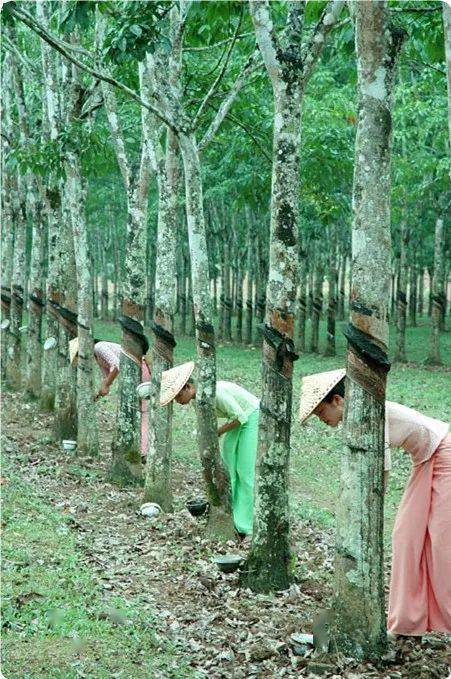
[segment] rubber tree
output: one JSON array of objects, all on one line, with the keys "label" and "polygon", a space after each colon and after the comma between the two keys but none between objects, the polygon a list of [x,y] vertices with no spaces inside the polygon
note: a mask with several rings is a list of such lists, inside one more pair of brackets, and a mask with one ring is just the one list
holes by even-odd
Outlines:
[{"label": "rubber tree", "polygon": [[388,313],[390,274],[390,175],[392,112],[392,95],[397,59],[404,37],[404,31],[389,26],[387,2],[354,2],[355,31],[358,83],[358,123],[355,144],[355,159],[353,193],[352,258],[352,286],[350,300],[350,320],[345,332],[348,341],[346,394],[344,417],[344,443],[336,531],[334,618],[332,637],[338,650],[353,658],[379,657],[383,654],[386,643],[383,554],[383,478],[386,375],[389,368],[387,353],[389,332]]},{"label": "rubber tree", "polygon": [[15,173],[8,167],[7,160],[12,149],[11,91],[10,80],[9,55],[6,55],[3,65],[2,78],[3,112],[2,124],[1,149],[2,154],[1,159],[2,167],[3,189],[1,196],[2,204],[2,227],[1,236],[2,240],[1,259],[1,313],[2,319],[1,342],[1,379],[6,380],[6,368],[8,360],[8,347],[10,343],[9,333],[10,319],[12,272],[13,272],[14,238],[14,222],[13,195],[15,179]]},{"label": "rubber tree", "polygon": [[337,234],[335,225],[329,225],[327,232],[329,250],[328,255],[328,266],[327,271],[328,289],[327,312],[326,348],[324,354],[326,356],[335,356],[336,352],[335,330],[336,324],[337,294],[337,284],[338,280],[337,271]]},{"label": "rubber tree", "polygon": [[[113,87],[102,80],[101,85],[105,109],[109,125],[113,145],[127,198],[127,215],[125,261],[123,285],[122,316],[137,322],[143,327],[146,300],[146,250],[148,201],[151,172],[151,164],[148,145],[142,128],[138,163],[134,164],[127,151],[117,105],[116,94]],[[122,329],[118,403],[112,447],[112,464],[110,472],[111,480],[120,485],[134,485],[142,482],[140,434],[139,418],[140,404],[136,389],[141,380],[141,365],[143,354],[142,344],[135,334],[122,325]],[[97,12],[96,19],[97,42],[102,45],[105,29],[105,16]],[[146,109],[142,115],[150,115]]]},{"label": "rubber tree", "polygon": [[[198,360],[197,365],[196,404],[198,445],[207,492],[210,501],[209,530],[224,537],[233,535],[230,507],[230,492],[228,478],[220,461],[215,410],[216,366],[216,356],[212,306],[209,287],[209,268],[203,199],[203,190],[200,153],[210,143],[228,112],[234,100],[255,68],[253,55],[244,65],[208,126],[202,138],[198,141],[196,132],[203,115],[223,76],[234,44],[232,39],[225,59],[225,63],[200,104],[194,117],[190,117],[184,107],[180,87],[176,88],[167,78],[161,58],[157,53],[148,55],[148,66],[153,79],[153,89],[157,91],[162,116],[166,124],[176,134],[184,170],[185,200],[191,270],[191,285],[195,323],[196,343]],[[182,1],[174,6],[180,28],[183,32],[190,4]]]},{"label": "rubber tree", "polygon": [[[99,451],[98,427],[94,399],[94,362],[92,261],[88,241],[87,227],[85,215],[86,189],[82,175],[79,143],[69,143],[64,152],[64,163],[66,178],[65,186],[76,267],[77,293],[77,334],[79,345],[77,365],[77,454],[82,455],[96,456]],[[70,87],[67,91],[68,103],[68,119],[74,122],[82,119],[86,90],[82,88],[78,69],[73,65]]]},{"label": "rubber tree", "polygon": [[[149,436],[144,496],[144,500],[156,502],[166,511],[172,511],[172,489],[171,485],[172,471],[172,403],[162,409],[159,404],[161,373],[173,367],[174,331],[174,321],[176,294],[176,252],[178,228],[178,208],[177,203],[180,174],[180,158],[176,136],[171,129],[167,129],[165,152],[161,149],[159,139],[159,123],[154,119],[147,118],[143,122],[157,179],[158,195],[158,211],[155,286],[154,313],[151,326],[154,336],[152,355],[151,395],[149,406]],[[172,88],[176,90],[180,84],[182,33],[178,12],[173,7],[170,17],[170,35],[171,51],[167,58],[168,74]],[[143,64],[141,68],[143,91],[148,99],[151,95],[151,78]],[[185,273],[183,269],[183,305],[185,297]]]},{"label": "rubber tree", "polygon": [[[50,173],[43,198],[44,215],[47,221],[47,257],[48,263],[46,281],[46,304],[45,339],[55,338],[54,346],[44,351],[42,366],[42,382],[40,398],[40,405],[43,410],[50,411],[54,410],[57,375],[59,330],[58,316],[54,305],[61,302],[61,288],[59,259],[59,228],[61,221],[61,193],[59,181],[54,171]],[[59,104],[57,72],[56,63],[57,55],[44,40],[40,40],[43,81],[43,95],[45,99],[45,115],[47,119],[46,127],[50,140],[55,144],[61,127],[61,108]],[[49,19],[47,2],[38,2],[36,6],[36,15],[44,26],[48,26]]]},{"label": "rubber tree", "polygon": [[302,98],[308,79],[324,45],[325,37],[335,23],[343,6],[343,2],[332,2],[327,5],[314,31],[315,38],[303,42],[303,29],[305,4],[301,2],[290,2],[284,37],[280,40],[275,34],[272,23],[270,3],[266,0],[249,3],[250,10],[260,51],[272,85],[274,101],[273,156],[272,170],[269,274],[266,292],[266,312],[263,326],[262,371],[262,392],[256,472],[253,541],[242,580],[255,591],[287,589],[291,578],[290,561],[288,483],[291,426],[293,361],[297,358],[294,349],[294,326],[298,268],[298,194],[300,163],[300,138]]},{"label": "rubber tree", "polygon": [[432,306],[431,315],[429,339],[429,351],[426,363],[430,365],[441,365],[440,340],[440,326],[441,320],[445,278],[444,225],[444,218],[441,216],[436,219],[435,228],[434,253],[434,267],[432,280],[431,293]]},{"label": "rubber tree", "polygon": [[[23,382],[27,396],[34,399],[39,398],[41,390],[41,366],[42,348],[41,335],[43,296],[43,230],[42,187],[41,180],[33,175],[32,170],[27,170],[23,181],[26,189],[25,208],[26,220],[31,232],[31,250],[29,280],[28,320],[27,327],[26,362]],[[16,55],[12,55],[12,66],[16,97],[16,104],[20,134],[20,143],[24,149],[29,147],[32,141],[30,131],[29,117],[26,100],[23,67]]]},{"label": "rubber tree", "polygon": [[396,351],[394,359],[397,362],[406,362],[406,320],[407,298],[407,276],[408,272],[407,253],[410,236],[410,231],[405,216],[401,221],[400,234],[400,249],[398,282],[396,294],[397,305],[396,328]]}]

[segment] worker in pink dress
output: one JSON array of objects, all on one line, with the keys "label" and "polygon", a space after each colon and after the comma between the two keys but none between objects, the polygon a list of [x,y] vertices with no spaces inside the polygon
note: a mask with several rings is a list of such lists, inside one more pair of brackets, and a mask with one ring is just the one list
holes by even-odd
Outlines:
[{"label": "worker in pink dress", "polygon": [[[411,455],[413,466],[396,518],[392,539],[392,564],[387,627],[390,633],[397,636],[420,636],[431,631],[451,633],[451,437],[448,424],[424,415],[401,404],[386,401],[385,418],[385,478],[391,467],[390,448],[399,447]],[[343,418],[345,387],[345,369],[310,375],[302,379],[300,418],[302,424],[312,413],[329,426],[336,427]]]},{"label": "worker in pink dress", "polygon": [[[121,345],[115,342],[103,341],[96,341],[94,347],[94,357],[101,370],[103,375],[103,379],[98,390],[95,395],[94,400],[107,396],[111,386],[119,373],[120,365],[120,358],[122,351]],[[141,400],[141,456],[143,463],[147,454],[148,440],[148,400]],[[144,355],[141,362],[141,380],[146,381],[150,380],[150,368]],[[69,343],[71,364],[74,364],[78,355],[78,338],[76,338]],[[137,360],[130,354],[126,355],[137,363]]]}]

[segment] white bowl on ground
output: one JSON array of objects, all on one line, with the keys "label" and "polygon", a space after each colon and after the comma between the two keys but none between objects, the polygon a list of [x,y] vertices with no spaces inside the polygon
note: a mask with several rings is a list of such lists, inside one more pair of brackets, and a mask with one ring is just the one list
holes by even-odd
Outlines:
[{"label": "white bowl on ground", "polygon": [[62,441],[63,449],[67,452],[71,452],[75,450],[77,446],[77,441],[73,440],[64,440]]},{"label": "white bowl on ground", "polygon": [[140,508],[141,515],[149,517],[155,517],[159,515],[160,514],[162,510],[160,506],[156,503],[155,503],[149,502],[151,503],[144,503]]}]

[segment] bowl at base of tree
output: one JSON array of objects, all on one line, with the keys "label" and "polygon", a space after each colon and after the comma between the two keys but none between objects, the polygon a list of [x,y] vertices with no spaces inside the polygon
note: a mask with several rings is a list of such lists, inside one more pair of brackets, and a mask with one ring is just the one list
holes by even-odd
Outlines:
[{"label": "bowl at base of tree", "polygon": [[196,517],[204,514],[208,508],[209,504],[206,500],[200,498],[196,499],[191,499],[186,502],[186,507],[191,515]]},{"label": "bowl at base of tree", "polygon": [[214,562],[218,567],[221,572],[227,573],[231,573],[237,570],[244,561],[243,557],[237,554],[228,554],[224,555],[221,555],[214,558]]}]

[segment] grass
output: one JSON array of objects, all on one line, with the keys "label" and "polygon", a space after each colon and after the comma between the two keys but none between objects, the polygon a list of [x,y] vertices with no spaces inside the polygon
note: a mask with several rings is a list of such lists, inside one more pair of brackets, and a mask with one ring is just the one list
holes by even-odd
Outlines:
[{"label": "grass", "polygon": [[3,583],[2,600],[3,652],[2,675],[11,679],[69,679],[83,677],[106,679],[112,677],[136,678],[141,677],[193,677],[192,670],[175,659],[170,644],[162,642],[152,631],[152,613],[125,598],[117,598],[113,601],[114,609],[126,622],[119,625],[103,616],[112,604],[111,598],[105,605],[102,585],[87,566],[80,563],[80,555],[64,514],[39,498],[30,486],[22,481],[9,464],[3,466],[3,473],[8,479],[3,495],[5,508],[3,512]]}]

